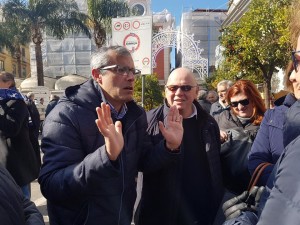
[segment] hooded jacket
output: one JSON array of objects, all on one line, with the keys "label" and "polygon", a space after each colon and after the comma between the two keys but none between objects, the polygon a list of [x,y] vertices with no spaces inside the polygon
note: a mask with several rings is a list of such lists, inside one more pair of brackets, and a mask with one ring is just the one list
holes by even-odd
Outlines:
[{"label": "hooded jacket", "polygon": [[138,170],[154,170],[160,168],[163,164],[177,156],[166,151],[163,140],[154,149],[148,138],[146,132],[147,124],[145,111],[133,101],[126,103],[128,110],[125,116],[121,121],[124,140],[123,150],[116,161],[111,162],[107,156],[104,139],[100,133],[95,122],[97,118],[96,107],[100,106],[102,99],[100,86],[91,79],[86,82],[66,89],[65,95],[53,110],[46,118],[43,130],[42,147],[44,154],[43,163],[39,179],[42,193],[46,197],[50,223],[64,225],[118,225],[130,225],[132,218],[133,208],[136,196],[136,178]]}]

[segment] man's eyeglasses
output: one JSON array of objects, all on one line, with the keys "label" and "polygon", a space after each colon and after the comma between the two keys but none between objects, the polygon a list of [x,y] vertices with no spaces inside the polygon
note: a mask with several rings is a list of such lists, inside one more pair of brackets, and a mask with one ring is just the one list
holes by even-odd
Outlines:
[{"label": "man's eyeglasses", "polygon": [[184,85],[179,86],[181,85],[169,85],[165,87],[170,91],[174,92],[178,90],[179,87],[183,92],[187,92],[191,90],[193,88],[198,86]]},{"label": "man's eyeglasses", "polygon": [[109,65],[111,66],[107,66],[99,68],[101,70],[110,70],[114,71],[119,74],[122,75],[129,75],[130,71],[133,75],[140,75],[141,73],[141,71],[137,69],[133,68],[125,67],[118,65]]},{"label": "man's eyeglasses", "polygon": [[238,107],[238,104],[242,104],[240,105],[245,106],[249,105],[249,103],[250,103],[248,99],[243,99],[243,100],[232,102],[231,101],[230,106],[234,107]]},{"label": "man's eyeglasses", "polygon": [[298,72],[298,67],[300,63],[300,54],[296,54],[299,53],[300,53],[300,51],[292,51],[292,56],[293,66],[296,72]]}]

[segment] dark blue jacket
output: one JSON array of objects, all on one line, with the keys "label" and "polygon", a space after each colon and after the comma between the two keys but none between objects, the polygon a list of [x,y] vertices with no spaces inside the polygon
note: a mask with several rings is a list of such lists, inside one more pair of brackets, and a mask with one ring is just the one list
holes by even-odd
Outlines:
[{"label": "dark blue jacket", "polygon": [[[283,127],[283,142],[284,150],[274,167],[274,168],[269,178],[265,189],[260,199],[258,215],[259,220],[257,224],[257,216],[254,220],[255,214],[248,211],[237,218],[226,221],[225,225],[256,225],[293,224],[299,224],[300,218],[300,214],[299,212],[300,208],[299,204],[300,200],[300,178],[299,174],[300,168],[300,128],[300,101],[296,101],[287,112],[285,121]],[[251,223],[248,222],[251,217]],[[247,223],[243,222],[247,220]]]},{"label": "dark blue jacket", "polygon": [[288,94],[284,100],[283,105],[277,106],[273,109],[268,110],[265,114],[256,137],[252,146],[249,156],[248,168],[251,176],[258,165],[264,162],[269,162],[273,164],[267,167],[263,172],[260,178],[258,185],[264,186],[266,183],[271,172],[272,172],[273,168],[284,149],[283,142],[283,124],[285,120],[285,115],[287,110],[295,103],[296,100],[293,94]]},{"label": "dark blue jacket", "polygon": [[78,224],[83,225],[131,225],[133,208],[136,197],[136,178],[138,171],[157,169],[166,162],[171,160],[179,154],[172,154],[166,151],[163,140],[153,150],[153,146],[148,140],[146,132],[147,124],[145,111],[133,101],[127,103],[128,110],[125,116],[121,121],[124,140],[124,147],[116,162],[111,162],[107,156],[104,139],[97,127],[95,122],[97,118],[96,107],[100,106],[102,99],[99,85],[91,79],[82,84],[67,88],[65,93],[66,97],[62,98],[60,102],[46,118],[43,131],[42,148],[44,155],[39,181],[43,195],[47,198],[49,218],[51,224],[70,225]]},{"label": "dark blue jacket", "polygon": [[[193,174],[183,174],[183,170],[184,154],[181,154],[179,158],[175,160],[173,160],[171,164],[154,173],[144,173],[143,180],[143,187],[140,207],[136,217],[135,225],[172,225],[177,224],[176,220],[179,208],[180,200],[180,183],[183,176],[193,176]],[[223,193],[223,188],[221,167],[220,160],[220,145],[219,128],[215,121],[208,113],[203,110],[197,101],[193,101],[197,109],[197,123],[200,131],[199,140],[203,140],[203,144],[206,151],[209,168],[212,189],[211,196],[207,196],[211,201],[213,206],[212,215],[216,214],[219,205],[222,199]],[[162,121],[166,124],[166,116],[169,110],[166,104],[162,106],[147,112],[148,126],[148,131],[151,136],[153,143],[157,143],[163,138],[158,126],[158,121]],[[182,153],[184,152],[185,146],[181,146]]]},{"label": "dark blue jacket", "polygon": [[0,223],[4,225],[44,225],[43,217],[36,207],[33,202],[25,198],[20,188],[13,179],[7,170],[0,164],[0,219]]},{"label": "dark blue jacket", "polygon": [[51,111],[57,104],[59,100],[60,99],[52,99],[48,104],[45,111],[45,117],[49,116],[48,115]]},{"label": "dark blue jacket", "polygon": [[286,122],[285,120],[284,129],[283,140],[285,148],[281,158],[279,160],[278,168],[275,174],[274,185],[260,217],[258,225],[289,224],[299,224],[300,218],[300,204],[299,206],[300,198],[300,177],[299,173],[300,169],[300,128],[300,101],[297,101],[290,109],[287,113]]}]

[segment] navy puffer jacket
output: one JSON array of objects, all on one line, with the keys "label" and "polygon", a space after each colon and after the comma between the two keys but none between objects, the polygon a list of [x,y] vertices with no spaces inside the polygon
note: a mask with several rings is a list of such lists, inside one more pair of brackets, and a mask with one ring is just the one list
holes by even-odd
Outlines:
[{"label": "navy puffer jacket", "polygon": [[274,186],[266,203],[259,220],[258,225],[288,224],[299,224],[300,218],[300,212],[299,214],[300,206],[299,204],[300,200],[300,177],[299,173],[300,169],[300,128],[300,101],[297,101],[290,109],[287,113],[286,121],[284,125],[284,133],[283,137],[285,150],[282,156],[279,160],[278,168],[275,174]]},{"label": "navy puffer jacket", "polygon": [[82,84],[67,88],[65,95],[45,120],[41,149],[44,153],[43,163],[39,179],[43,195],[47,198],[49,218],[51,224],[72,225],[76,224],[97,225],[127,225],[131,223],[133,208],[136,196],[136,178],[138,170],[154,170],[177,155],[169,153],[165,149],[163,141],[158,144],[154,150],[146,134],[147,124],[146,115],[143,109],[132,102],[127,103],[128,110],[125,117],[121,120],[124,139],[124,147],[117,161],[113,163],[109,160],[105,149],[104,140],[97,127],[95,122],[97,118],[96,109],[102,102],[100,87],[91,79]]},{"label": "navy puffer jacket", "polygon": [[0,164],[0,200],[1,198],[0,205],[0,218],[1,224],[6,225],[44,225],[43,217],[36,207],[33,202],[25,198],[20,188],[16,183],[7,170]]},{"label": "navy puffer jacket", "polygon": [[260,178],[258,185],[262,186],[266,184],[269,176],[273,169],[273,168],[284,149],[283,140],[283,126],[287,110],[295,103],[296,99],[293,94],[288,94],[285,98],[283,105],[277,106],[273,109],[269,109],[265,114],[261,124],[257,135],[252,146],[249,156],[248,168],[252,176],[253,173],[258,165],[264,162],[269,162],[273,165],[269,165],[263,172]]}]

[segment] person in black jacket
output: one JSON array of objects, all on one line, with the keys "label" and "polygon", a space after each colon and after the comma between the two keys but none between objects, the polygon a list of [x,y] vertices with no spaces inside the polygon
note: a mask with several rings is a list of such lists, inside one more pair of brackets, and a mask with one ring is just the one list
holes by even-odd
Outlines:
[{"label": "person in black jacket", "polygon": [[7,170],[0,164],[0,216],[1,224],[6,225],[44,225],[43,217],[36,207],[34,203],[24,196],[19,186],[15,182]]},{"label": "person in black jacket", "polygon": [[155,146],[150,142],[146,131],[147,127],[146,112],[133,101],[133,95],[135,76],[140,74],[139,70],[135,68],[132,57],[127,49],[121,46],[110,46],[99,49],[91,58],[92,78],[82,84],[69,87],[65,90],[65,95],[46,118],[43,130],[43,136],[41,146],[44,156],[39,181],[42,193],[46,197],[50,225],[72,225],[76,224],[95,225],[114,225],[118,224],[131,225],[134,204],[136,197],[136,177],[139,171],[157,170],[179,156],[177,150],[181,143],[183,131],[182,124],[182,118],[175,107],[171,109],[168,118],[168,127],[160,126],[165,138]]},{"label": "person in black jacket", "polygon": [[176,106],[183,118],[184,133],[181,148],[182,153],[179,158],[175,160],[167,166],[156,172],[143,172],[143,184],[141,200],[135,216],[135,225],[179,225],[202,224],[212,224],[215,218],[220,203],[223,196],[223,189],[220,159],[220,142],[219,129],[216,121],[199,104],[196,99],[198,94],[199,88],[192,71],[186,68],[178,68],[173,70],[168,79],[165,89],[165,104],[157,108],[147,112],[148,126],[147,130],[154,144],[164,139],[158,128],[160,122],[167,124],[166,116],[169,111],[171,106]]},{"label": "person in black jacket", "polygon": [[38,177],[40,166],[40,156],[37,156],[33,148],[29,135],[28,123],[29,113],[26,104],[22,95],[16,90],[15,85],[14,76],[8,72],[2,71],[0,75],[0,134],[2,146],[0,150],[3,155],[4,164],[6,168],[10,173],[17,183],[22,189],[25,196],[30,198],[30,183]]},{"label": "person in black jacket", "polygon": [[45,113],[45,117],[49,116],[48,115],[51,111],[57,104],[60,98],[59,96],[55,95],[53,95],[51,99],[46,108]]},{"label": "person in black jacket", "polygon": [[[41,123],[40,119],[40,115],[38,110],[35,104],[34,98],[35,96],[33,92],[29,92],[25,97],[25,101],[29,112],[29,121],[28,125],[29,129],[29,136],[37,158],[40,159],[40,152],[39,139],[39,135],[40,123]],[[41,160],[39,160],[39,168],[41,165]]]},{"label": "person in black jacket", "polygon": [[205,111],[209,113],[210,112],[211,104],[207,99],[206,101],[207,95],[207,91],[205,90],[199,90],[198,99],[198,101],[200,105]]}]

